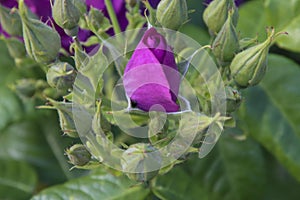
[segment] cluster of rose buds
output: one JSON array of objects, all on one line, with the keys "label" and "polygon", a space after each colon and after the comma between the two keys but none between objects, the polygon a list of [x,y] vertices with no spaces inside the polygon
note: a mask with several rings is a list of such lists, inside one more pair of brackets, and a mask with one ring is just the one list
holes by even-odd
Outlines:
[{"label": "cluster of rose buds", "polygon": [[[62,132],[66,135],[74,138],[81,137],[84,144],[77,144],[65,151],[74,167],[83,168],[98,167],[105,163],[111,167],[125,171],[130,178],[140,181],[146,181],[161,173],[186,159],[190,154],[196,152],[202,155],[202,144],[208,153],[225,127],[224,123],[232,120],[232,114],[240,105],[242,98],[240,90],[260,83],[266,71],[268,51],[277,35],[272,27],[268,31],[268,38],[263,42],[258,44],[254,42],[246,46],[242,44],[243,39],[239,38],[236,28],[239,16],[237,5],[233,0],[214,0],[208,5],[203,14],[203,19],[213,39],[209,49],[218,73],[224,83],[223,96],[211,95],[211,88],[220,87],[216,82],[206,83],[211,77],[205,79],[197,72],[192,71],[189,66],[199,50],[190,52],[191,47],[177,40],[176,35],[168,34],[177,31],[188,21],[188,6],[186,0],[113,0],[67,0],[42,1],[21,0],[17,1],[1,1],[0,10],[0,31],[11,55],[22,68],[28,59],[42,68],[46,79],[22,79],[13,86],[16,92],[27,98],[37,96],[47,98],[47,105],[39,108],[57,109]],[[195,88],[199,111],[192,110],[188,99],[180,96],[180,89],[185,79]],[[134,138],[125,135],[117,119],[121,120],[130,129],[133,121],[142,128],[147,126],[146,137]],[[113,87],[120,76],[126,101],[115,103]],[[225,102],[226,113],[214,112],[213,105],[217,102]],[[116,37],[115,43],[110,42],[110,36],[127,30],[126,40]],[[190,56],[181,61],[181,55],[176,55],[175,49],[179,47]],[[133,52],[122,52],[135,43]],[[114,103],[118,107],[125,109],[113,110]],[[207,70],[202,64],[198,69]],[[179,131],[179,142],[175,140]],[[176,144],[168,147],[167,143]],[[114,113],[117,117],[111,117]]]},{"label": "cluster of rose buds", "polygon": [[247,45],[246,49],[242,43],[243,39],[238,38],[236,27],[238,20],[238,10],[233,0],[214,0],[207,7],[203,14],[203,18],[213,38],[212,47],[212,52],[224,76],[224,82],[227,82],[226,91],[227,96],[231,99],[227,105],[227,110],[229,113],[235,111],[238,107],[242,99],[239,90],[251,86],[257,85],[262,79],[266,71],[269,48],[277,35],[272,27],[267,30],[268,36],[264,42],[258,44],[255,38],[248,41],[253,41]]}]

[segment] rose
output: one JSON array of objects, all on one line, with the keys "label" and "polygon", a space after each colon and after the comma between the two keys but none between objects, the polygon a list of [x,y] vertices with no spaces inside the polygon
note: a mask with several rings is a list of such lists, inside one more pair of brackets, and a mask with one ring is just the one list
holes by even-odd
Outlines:
[{"label": "rose", "polygon": [[[52,18],[51,13],[51,5],[50,0],[25,0],[25,3],[33,13],[37,15],[42,21],[46,23],[50,26],[54,25],[61,38],[61,43],[62,47],[68,51],[71,43],[73,39],[65,33],[63,29],[56,24]],[[115,0],[111,2],[113,2],[113,6],[119,19],[120,25],[122,30],[126,30],[125,29],[128,23],[125,16],[126,12],[125,6],[125,2],[122,0]],[[105,5],[104,0],[86,0],[86,4],[88,7],[92,6],[98,9],[102,10],[107,17],[108,15]],[[80,29],[78,35],[79,40],[85,42],[92,34],[89,30]],[[0,4],[4,6],[9,8],[18,7],[18,0],[0,0]],[[3,29],[0,23],[0,33],[4,34],[7,37],[11,37]],[[108,33],[113,34],[112,29]]]},{"label": "rose", "polygon": [[179,106],[176,102],[180,83],[180,76],[171,47],[167,45],[166,39],[162,35],[157,32],[155,28],[151,28],[145,32],[145,33],[135,50],[125,69],[123,80],[125,90],[127,95],[135,106],[140,109],[146,111],[152,110],[157,111],[175,112],[179,110]]}]

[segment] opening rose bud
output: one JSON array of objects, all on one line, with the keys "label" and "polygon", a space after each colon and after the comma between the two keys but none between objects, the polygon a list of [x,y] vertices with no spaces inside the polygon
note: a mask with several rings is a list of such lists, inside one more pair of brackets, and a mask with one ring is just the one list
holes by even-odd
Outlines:
[{"label": "opening rose bud", "polygon": [[175,112],[179,110],[179,106],[176,102],[179,89],[180,79],[180,75],[171,48],[167,43],[165,38],[157,32],[155,28],[147,30],[135,50],[125,69],[123,80],[126,93],[136,107],[145,111],[156,111]]}]

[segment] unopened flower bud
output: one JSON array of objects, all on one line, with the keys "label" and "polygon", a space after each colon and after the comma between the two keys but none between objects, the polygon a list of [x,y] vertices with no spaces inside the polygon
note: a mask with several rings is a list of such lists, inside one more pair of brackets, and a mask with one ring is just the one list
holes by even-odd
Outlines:
[{"label": "unopened flower bud", "polygon": [[60,63],[56,63],[50,67],[47,73],[47,80],[50,86],[60,91],[67,91],[73,88],[73,84],[76,77],[76,72],[73,67],[69,64],[68,63],[58,62]]},{"label": "unopened flower bud", "polygon": [[19,0],[19,7],[20,15],[22,20],[23,28],[23,34],[25,45],[26,50],[29,56],[35,60],[40,63],[48,63],[56,59],[60,49],[61,45],[60,37],[58,33],[50,27],[38,20],[30,18],[27,8],[25,7],[24,0]]},{"label": "unopened flower bud", "polygon": [[23,97],[25,97],[29,98],[33,96],[35,96],[34,95],[36,91],[36,81],[32,79],[20,79],[22,80],[18,80],[13,86],[13,90],[19,95]]},{"label": "unopened flower bud", "polygon": [[72,36],[76,36],[78,32],[78,24],[81,14],[79,10],[76,6],[74,0],[55,0],[52,9],[52,13],[54,21],[61,27],[66,30],[67,30],[66,33],[71,35]]},{"label": "unopened flower bud", "polygon": [[5,7],[3,7],[0,3],[0,23],[3,28],[9,35],[14,36],[22,36],[22,24],[21,19],[15,8],[11,9],[11,10]]},{"label": "unopened flower bud", "polygon": [[5,38],[4,40],[9,52],[12,57],[16,59],[19,58],[24,58],[26,55],[26,50],[24,46],[24,43],[19,40],[19,39],[12,37],[8,38]]},{"label": "unopened flower bud", "polygon": [[69,136],[70,137],[77,138],[78,136],[78,135],[73,117],[73,105],[72,103],[64,102],[59,102],[49,98],[47,98],[49,106],[45,107],[54,109],[53,108],[57,110],[59,118],[60,126],[65,135]]},{"label": "unopened flower bud", "polygon": [[204,21],[211,33],[216,34],[220,31],[226,20],[228,16],[228,12],[229,10],[233,10],[233,14],[232,19],[233,26],[237,26],[238,17],[238,13],[237,8],[233,0],[213,0],[208,6],[205,10],[203,14],[203,19]]},{"label": "unopened flower bud", "polygon": [[227,19],[225,23],[220,31],[217,35],[213,43],[213,52],[217,59],[222,63],[230,62],[239,49],[239,42],[237,34],[232,22],[232,14],[234,14],[230,11]]},{"label": "unopened flower bud", "polygon": [[161,166],[162,159],[160,154],[158,150],[153,147],[152,145],[143,143],[136,143],[138,144],[131,145],[123,154],[121,162],[122,167],[125,172],[128,172],[127,175],[130,179],[135,180],[140,182],[144,182],[151,179],[158,174],[158,172]]},{"label": "unopened flower bud", "polygon": [[274,29],[271,29],[268,38],[262,43],[251,47],[237,54],[234,58],[230,66],[231,74],[235,82],[241,87],[245,87],[257,85],[261,81],[265,74],[267,66],[267,60],[269,48],[274,40],[275,37],[279,35],[274,33]]},{"label": "unopened flower bud", "polygon": [[105,17],[103,13],[99,10],[92,7],[91,7],[89,12],[87,16],[86,15],[86,19],[88,26],[92,31],[97,33],[100,34],[105,32],[112,27],[108,18]]},{"label": "unopened flower bud", "polygon": [[186,0],[161,0],[159,4],[158,4],[156,16],[158,21],[163,27],[175,30],[178,30],[182,24],[186,22],[188,19],[188,11],[187,7]]},{"label": "unopened flower bud", "polygon": [[85,0],[73,0],[74,2],[74,4],[79,11],[80,12],[80,16],[84,15],[85,14],[87,10],[87,6],[85,2]]},{"label": "unopened flower bud", "polygon": [[242,101],[242,97],[239,91],[235,89],[231,88],[233,87],[226,86],[225,88],[226,98],[226,109],[227,113],[229,113],[233,112],[237,109],[238,109]]},{"label": "unopened flower bud", "polygon": [[91,155],[87,149],[83,145],[79,144],[76,144],[71,147],[71,148],[66,150],[66,155],[68,156],[70,163],[71,163],[76,166],[83,166],[87,164],[91,159]]},{"label": "unopened flower bud", "polygon": [[258,36],[254,37],[256,38],[241,38],[243,39],[239,40],[239,44],[240,50],[243,50],[248,48],[258,43]]}]

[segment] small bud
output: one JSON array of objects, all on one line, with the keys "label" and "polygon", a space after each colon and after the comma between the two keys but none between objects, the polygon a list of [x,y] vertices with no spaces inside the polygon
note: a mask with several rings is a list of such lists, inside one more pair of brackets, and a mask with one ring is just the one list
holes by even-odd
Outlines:
[{"label": "small bud", "polygon": [[222,63],[230,62],[239,49],[239,42],[237,34],[232,22],[232,14],[234,14],[230,11],[227,19],[225,23],[220,31],[217,35],[213,43],[213,52],[217,59]]},{"label": "small bud", "polygon": [[36,80],[30,79],[19,79],[12,87],[14,88],[12,88],[18,95],[22,97],[30,98],[35,95],[36,89]]},{"label": "small bud", "polygon": [[187,7],[186,0],[161,0],[159,4],[158,4],[156,16],[158,21],[163,27],[175,30],[178,30],[182,24],[186,22],[188,19],[188,11]]},{"label": "small bud", "polygon": [[89,12],[87,16],[86,15],[86,19],[88,26],[92,31],[97,33],[100,34],[105,32],[112,27],[110,23],[109,19],[107,19],[101,11],[92,7],[91,7]]},{"label": "small bud", "polygon": [[50,27],[38,20],[30,18],[28,11],[24,4],[24,0],[19,0],[19,7],[20,15],[22,20],[23,28],[23,34],[25,45],[26,50],[29,56],[35,60],[40,63],[48,63],[56,59],[58,55],[61,44],[60,37],[58,33]]},{"label": "small bud", "polygon": [[80,12],[80,16],[83,16],[85,14],[87,10],[87,6],[86,5],[85,0],[73,0],[74,2],[74,4],[79,11]]},{"label": "small bud", "polygon": [[141,143],[136,143],[138,144],[131,145],[123,154],[121,162],[122,167],[125,172],[128,172],[127,175],[130,179],[142,182],[148,181],[157,175],[161,165],[162,159],[160,154],[159,151],[149,144]]},{"label": "small bud", "polygon": [[73,67],[69,64],[68,63],[58,62],[60,63],[56,63],[50,67],[47,73],[47,81],[51,87],[55,88],[60,91],[65,91],[65,92],[73,88],[73,84],[75,80],[76,76],[76,72]]},{"label": "small bud", "polygon": [[205,10],[203,14],[203,19],[205,23],[209,29],[212,34],[217,34],[221,29],[225,22],[228,17],[228,12],[229,10],[233,10],[233,14],[232,19],[233,26],[237,26],[238,16],[238,11],[233,0],[213,0],[208,6]]},{"label": "small bud", "polygon": [[267,59],[269,48],[274,40],[276,36],[282,33],[276,34],[274,33],[274,29],[271,29],[271,32],[269,32],[269,35],[265,42],[251,47],[237,54],[234,58],[230,66],[232,76],[235,82],[241,87],[245,87],[257,85],[263,78],[266,71],[267,65]]},{"label": "small bud", "polygon": [[83,145],[79,144],[76,144],[71,147],[71,148],[66,150],[66,155],[67,155],[70,162],[71,163],[76,166],[83,166],[87,164],[91,159],[91,155],[87,149]]},{"label": "small bud", "polygon": [[225,87],[226,99],[226,109],[227,113],[229,113],[233,112],[238,109],[241,103],[242,99],[241,95],[239,91],[232,88],[232,87],[227,86]]},{"label": "small bud", "polygon": [[45,96],[50,98],[57,99],[61,97],[61,94],[57,92],[58,91],[54,88],[49,87],[49,86],[47,83],[48,87],[41,91],[41,96],[44,97],[45,97]]},{"label": "small bud", "polygon": [[16,38],[11,37],[9,38],[5,38],[4,40],[10,54],[13,58],[18,59],[26,57],[26,50],[24,46],[24,43],[20,41],[20,40]]},{"label": "small bud", "polygon": [[254,37],[256,38],[243,38],[240,40],[239,41],[240,50],[244,50],[258,43],[258,36]]},{"label": "small bud", "polygon": [[11,10],[5,7],[3,7],[0,3],[0,23],[3,28],[6,32],[12,36],[22,36],[22,24],[21,19],[15,8],[11,9]]},{"label": "small bud", "polygon": [[40,106],[40,108],[56,109],[58,113],[59,118],[60,126],[63,132],[68,136],[73,138],[77,138],[78,136],[78,132],[77,134],[75,123],[73,117],[73,105],[72,103],[64,102],[60,102],[47,98],[49,106]]},{"label": "small bud", "polygon": [[74,2],[74,0],[55,0],[52,9],[52,13],[54,21],[62,28],[68,30],[66,31],[67,35],[68,33],[72,36],[76,36],[78,32],[78,24],[81,14]]}]

